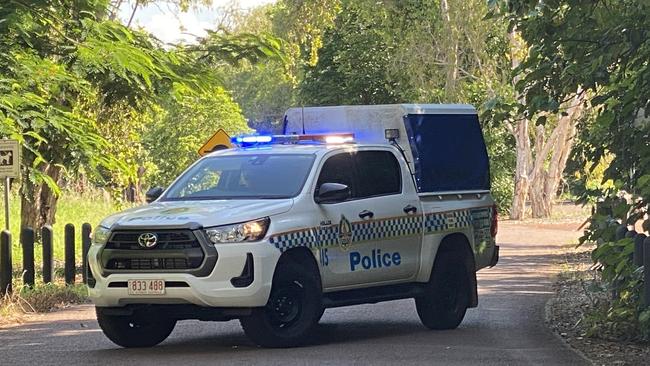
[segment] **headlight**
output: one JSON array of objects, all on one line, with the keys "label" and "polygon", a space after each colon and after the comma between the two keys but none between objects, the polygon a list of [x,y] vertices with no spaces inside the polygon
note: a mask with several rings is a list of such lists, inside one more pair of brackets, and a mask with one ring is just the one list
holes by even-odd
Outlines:
[{"label": "headlight", "polygon": [[270,221],[269,217],[261,219],[237,224],[220,226],[211,228],[205,230],[206,235],[213,244],[248,242],[261,240],[266,234]]},{"label": "headlight", "polygon": [[93,232],[92,233],[92,238],[91,243],[94,245],[105,245],[109,238],[110,234],[110,229],[107,228],[102,226],[97,226]]}]

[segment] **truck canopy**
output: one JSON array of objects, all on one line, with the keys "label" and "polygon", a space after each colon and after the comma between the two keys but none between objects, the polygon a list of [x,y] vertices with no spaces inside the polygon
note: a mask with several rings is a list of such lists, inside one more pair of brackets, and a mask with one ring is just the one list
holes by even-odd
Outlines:
[{"label": "truck canopy", "polygon": [[357,143],[386,144],[385,129],[399,129],[399,137],[396,141],[404,150],[420,193],[428,193],[466,191],[486,191],[490,189],[489,161],[476,109],[472,105],[448,104],[398,104],[394,105],[313,107],[291,108],[286,112],[284,122],[284,134],[346,133],[353,132]]}]

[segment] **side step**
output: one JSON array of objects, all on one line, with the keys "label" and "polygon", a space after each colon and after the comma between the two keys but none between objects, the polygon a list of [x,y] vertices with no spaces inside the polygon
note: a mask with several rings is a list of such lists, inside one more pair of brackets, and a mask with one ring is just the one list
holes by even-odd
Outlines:
[{"label": "side step", "polygon": [[330,308],[371,303],[376,303],[386,301],[410,298],[425,295],[425,288],[426,284],[422,283],[410,283],[408,284],[403,284],[373,287],[369,288],[358,289],[324,293],[322,303],[325,308]]}]

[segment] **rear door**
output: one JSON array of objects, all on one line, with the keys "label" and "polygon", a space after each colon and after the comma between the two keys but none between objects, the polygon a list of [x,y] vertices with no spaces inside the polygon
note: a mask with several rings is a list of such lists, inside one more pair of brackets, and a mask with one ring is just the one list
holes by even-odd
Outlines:
[{"label": "rear door", "polygon": [[352,287],[375,283],[387,283],[407,281],[413,278],[418,270],[422,231],[422,216],[418,197],[408,175],[404,169],[404,163],[390,148],[369,150],[363,148],[357,151],[338,153],[329,156],[321,167],[317,187],[324,183],[341,183],[350,186],[352,190],[352,197],[347,201],[334,204],[319,204],[322,232],[326,238],[328,233],[336,233],[336,243],[326,249],[327,264],[323,269],[323,284],[325,288]]}]

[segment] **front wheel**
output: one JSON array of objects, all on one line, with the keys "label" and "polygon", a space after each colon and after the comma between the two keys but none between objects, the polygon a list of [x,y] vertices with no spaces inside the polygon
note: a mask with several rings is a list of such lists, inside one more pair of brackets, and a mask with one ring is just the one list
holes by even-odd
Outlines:
[{"label": "front wheel", "polygon": [[146,317],[141,315],[108,315],[105,308],[96,307],[96,314],[99,325],[105,335],[114,343],[122,347],[131,348],[152,347],[164,341],[171,333],[175,327],[176,321],[171,319],[155,317],[150,314]]},{"label": "front wheel", "polygon": [[436,330],[455,329],[460,325],[470,304],[470,282],[463,256],[460,252],[442,252],[436,259],[430,280],[427,284],[426,294],[415,299],[417,312],[422,322],[427,328]]},{"label": "front wheel", "polygon": [[317,267],[308,263],[299,263],[288,256],[279,262],[274,277],[271,293],[265,307],[255,308],[252,315],[239,319],[246,336],[257,344],[263,347],[279,348],[297,346],[305,342],[322,313],[321,298],[321,290]]}]

